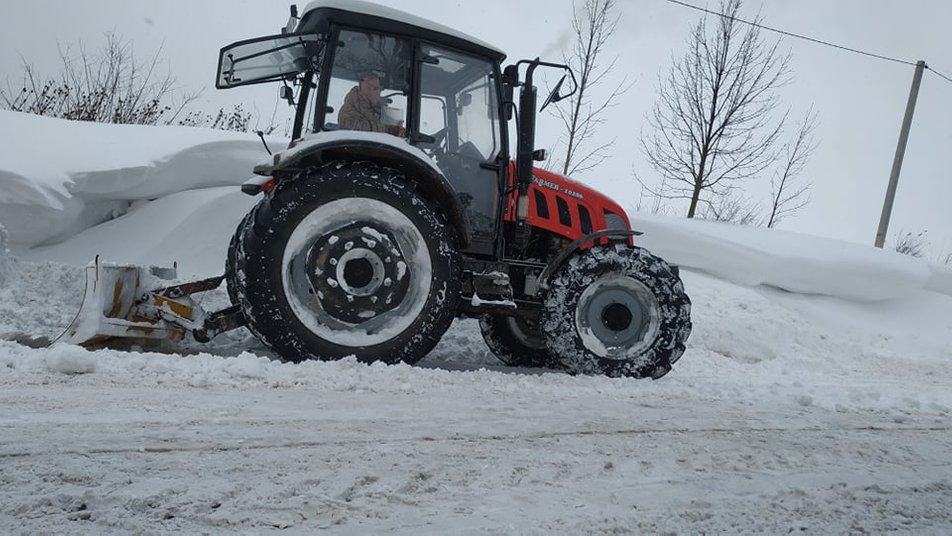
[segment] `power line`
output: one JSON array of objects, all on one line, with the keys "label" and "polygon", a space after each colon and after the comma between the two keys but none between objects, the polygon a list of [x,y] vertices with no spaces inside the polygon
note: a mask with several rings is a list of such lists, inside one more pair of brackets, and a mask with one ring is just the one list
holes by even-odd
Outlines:
[{"label": "power line", "polygon": [[[758,23],[734,17],[734,20],[755,27],[795,38],[804,40],[830,47],[883,60],[912,66],[916,66],[918,63],[873,53],[837,44],[811,37],[771,27]],[[687,3],[680,0],[667,0],[668,2],[699,11],[724,18],[729,18],[725,14],[714,11]],[[952,84],[952,78],[943,74],[928,66],[928,63],[925,68],[946,81]]]},{"label": "power line", "polygon": [[937,71],[933,69],[927,65],[926,68],[936,75],[949,82],[952,83],[952,78],[948,77]]},{"label": "power line", "polygon": [[[916,62],[909,61],[864,51],[832,43],[815,38],[767,26],[735,17],[733,18],[739,22],[784,35],[851,52],[884,60],[908,65],[912,66],[916,66]],[[699,11],[725,18],[729,17],[721,13],[697,6],[692,5],[679,0],[667,0],[668,2]]]}]

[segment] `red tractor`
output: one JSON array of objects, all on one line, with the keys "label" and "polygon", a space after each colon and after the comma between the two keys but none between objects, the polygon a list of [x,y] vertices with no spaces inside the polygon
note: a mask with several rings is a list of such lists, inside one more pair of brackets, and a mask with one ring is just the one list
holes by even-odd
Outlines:
[{"label": "red tractor", "polygon": [[[243,185],[243,191],[262,198],[239,225],[230,245],[224,277],[137,294],[117,317],[204,340],[243,324],[286,361],[355,357],[363,362],[413,363],[428,354],[456,317],[478,318],[482,334],[494,354],[507,365],[560,368],[572,373],[660,378],[682,354],[691,329],[690,306],[676,267],[634,245],[637,236],[621,206],[579,182],[533,167],[545,154],[534,148],[537,106],[533,74],[540,67],[567,71],[541,108],[567,97],[561,89],[572,73],[567,66],[528,59],[503,67],[505,54],[492,46],[435,23],[365,2],[320,0],[293,14],[282,34],[228,44],[219,54],[218,89],[269,82],[282,83],[281,96],[296,107],[291,145],[254,170],[259,177]],[[206,316],[187,296],[218,283],[224,278],[234,306]],[[514,156],[510,149],[510,121],[517,131]],[[130,336],[106,329],[97,337]]]}]

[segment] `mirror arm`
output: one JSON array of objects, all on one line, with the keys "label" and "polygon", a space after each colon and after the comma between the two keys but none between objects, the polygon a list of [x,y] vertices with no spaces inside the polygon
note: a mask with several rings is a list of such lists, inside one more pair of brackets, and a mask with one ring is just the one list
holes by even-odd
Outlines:
[{"label": "mirror arm", "polygon": [[294,99],[293,89],[288,85],[287,80],[282,80],[284,85],[281,90],[281,98],[287,101],[290,106],[296,106]]}]

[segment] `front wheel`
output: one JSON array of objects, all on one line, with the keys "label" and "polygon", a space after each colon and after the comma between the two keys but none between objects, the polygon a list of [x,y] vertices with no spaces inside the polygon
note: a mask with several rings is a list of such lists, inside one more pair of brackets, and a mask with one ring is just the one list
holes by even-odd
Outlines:
[{"label": "front wheel", "polygon": [[297,362],[307,358],[336,359],[352,355],[364,362],[416,362],[432,349],[455,317],[460,292],[461,264],[452,229],[429,202],[417,195],[399,171],[369,163],[331,163],[278,187],[271,198],[265,198],[245,227],[238,246],[236,271],[242,275],[236,294],[252,331],[286,360]]},{"label": "front wheel", "polygon": [[578,253],[555,273],[545,296],[542,327],[550,351],[570,372],[580,374],[602,374],[613,377],[659,378],[667,373],[683,353],[692,327],[690,317],[691,302],[685,292],[676,267],[640,248],[633,248],[626,245],[597,246]]}]

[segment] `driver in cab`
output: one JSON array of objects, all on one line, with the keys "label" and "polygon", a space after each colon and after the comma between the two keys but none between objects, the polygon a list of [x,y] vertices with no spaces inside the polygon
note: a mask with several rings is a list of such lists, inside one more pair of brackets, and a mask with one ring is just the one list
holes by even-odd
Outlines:
[{"label": "driver in cab", "polygon": [[403,137],[406,132],[403,119],[392,125],[384,123],[381,107],[381,96],[382,86],[379,75],[372,73],[362,75],[357,85],[349,91],[338,114],[338,122],[341,128],[355,130],[386,133]]}]

